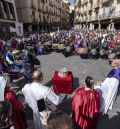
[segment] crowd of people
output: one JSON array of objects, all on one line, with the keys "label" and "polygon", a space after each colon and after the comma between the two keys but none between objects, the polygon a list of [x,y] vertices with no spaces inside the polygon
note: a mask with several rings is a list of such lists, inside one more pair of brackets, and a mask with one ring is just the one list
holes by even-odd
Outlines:
[{"label": "crowd of people", "polygon": [[[8,41],[1,39],[0,42],[0,91],[0,129],[6,128],[10,129],[12,125],[15,129],[26,129],[28,128],[24,111],[27,103],[32,110],[35,128],[36,129],[70,129],[74,128],[79,129],[96,129],[99,118],[100,113],[105,114],[112,108],[116,98],[119,84],[120,82],[120,32],[116,30],[112,31],[106,30],[71,30],[67,31],[63,31],[48,33],[41,34],[37,33],[33,34],[28,33],[23,36],[25,37],[14,37]],[[57,107],[63,100],[63,96],[59,94],[54,93],[52,88],[47,87],[42,84],[43,77],[43,73],[39,70],[35,68],[35,65],[40,65],[40,61],[38,60],[36,56],[39,55],[51,53],[53,51],[60,52],[66,57],[76,54],[81,56],[81,58],[89,58],[96,59],[100,58],[104,59],[108,59],[113,69],[111,71],[103,82],[99,82],[98,84],[94,84],[94,80],[91,76],[87,76],[85,80],[85,88],[80,88],[76,91],[74,96],[72,100],[72,118],[60,111],[57,111]],[[18,99],[16,94],[11,86],[14,79],[18,79],[21,74],[21,68],[24,72],[22,74],[28,83],[22,88],[22,92],[25,98],[25,103],[21,103]]]}]

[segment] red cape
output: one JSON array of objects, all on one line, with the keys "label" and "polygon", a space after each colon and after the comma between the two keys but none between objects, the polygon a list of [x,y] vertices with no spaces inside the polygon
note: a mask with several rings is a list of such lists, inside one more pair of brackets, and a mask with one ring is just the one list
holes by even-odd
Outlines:
[{"label": "red cape", "polygon": [[5,100],[11,103],[12,107],[12,118],[13,124],[15,129],[26,129],[27,128],[26,119],[24,111],[24,107],[23,106],[18,100],[16,95],[12,90],[8,89],[6,89],[5,92]]},{"label": "red cape", "polygon": [[86,90],[83,88],[81,88],[77,90],[73,98],[72,103],[72,113],[73,121],[79,126],[83,129],[96,129],[97,127],[98,120],[99,116],[100,108],[100,101],[99,94],[98,92],[94,90],[95,91]]}]

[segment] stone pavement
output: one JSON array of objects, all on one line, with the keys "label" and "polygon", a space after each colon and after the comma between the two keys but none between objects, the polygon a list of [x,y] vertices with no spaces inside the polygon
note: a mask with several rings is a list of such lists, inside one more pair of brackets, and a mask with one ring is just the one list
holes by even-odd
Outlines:
[{"label": "stone pavement", "polygon": [[[71,113],[71,99],[76,89],[83,86],[83,83],[86,76],[88,75],[92,76],[95,80],[95,82],[104,80],[107,74],[111,69],[107,61],[105,60],[97,59],[99,60],[85,59],[81,59],[79,56],[75,55],[65,58],[64,57],[61,53],[57,53],[53,52],[53,53],[46,55],[38,56],[38,57],[41,62],[41,69],[43,73],[44,77],[44,79],[43,83],[49,86],[52,86],[52,78],[53,76],[55,71],[61,69],[59,68],[65,67],[69,70],[72,71],[74,78],[74,83],[73,92],[72,94],[67,96],[67,100],[61,104],[60,104],[58,108],[64,111],[70,115]],[[98,129],[120,129],[120,92],[119,92],[115,103],[112,111],[109,111],[107,115],[103,116],[101,116],[99,122]],[[26,110],[26,114],[29,125],[29,129],[34,129],[33,125],[32,116],[32,112],[31,110],[27,108]]]}]

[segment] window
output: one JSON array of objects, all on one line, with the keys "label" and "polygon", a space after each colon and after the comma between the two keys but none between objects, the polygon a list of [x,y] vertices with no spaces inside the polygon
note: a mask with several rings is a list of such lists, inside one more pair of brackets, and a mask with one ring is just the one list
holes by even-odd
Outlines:
[{"label": "window", "polygon": [[0,19],[1,19],[5,18],[3,17],[3,13],[2,2],[0,0]]},{"label": "window", "polygon": [[5,18],[6,20],[9,19],[9,15],[6,3],[5,1],[2,1],[3,11],[4,20]]},{"label": "window", "polygon": [[9,3],[8,2],[9,6],[9,9],[11,17],[11,20],[15,20],[15,13],[13,4]]}]

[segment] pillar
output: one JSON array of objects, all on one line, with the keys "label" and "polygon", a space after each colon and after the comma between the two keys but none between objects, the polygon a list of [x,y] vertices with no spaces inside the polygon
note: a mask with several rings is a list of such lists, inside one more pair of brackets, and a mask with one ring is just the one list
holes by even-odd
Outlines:
[{"label": "pillar", "polygon": [[99,22],[99,30],[101,30],[101,24]]},{"label": "pillar", "polygon": [[32,32],[32,25],[28,25],[28,31],[31,32]]},{"label": "pillar", "polygon": [[111,24],[111,29],[114,30],[115,29],[115,25],[113,21]]}]

